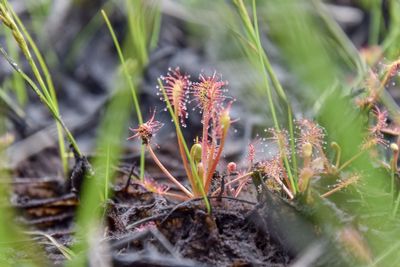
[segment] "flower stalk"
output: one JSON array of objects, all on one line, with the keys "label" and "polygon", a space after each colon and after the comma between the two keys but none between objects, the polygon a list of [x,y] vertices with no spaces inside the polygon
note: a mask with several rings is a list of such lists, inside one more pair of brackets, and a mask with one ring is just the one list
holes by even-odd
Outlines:
[{"label": "flower stalk", "polygon": [[187,158],[190,164],[190,168],[194,179],[193,184],[191,184],[194,192],[199,192],[203,198],[208,212],[211,212],[211,207],[205,191],[204,186],[199,176],[197,171],[197,167],[194,161],[190,155],[190,152],[187,145],[182,132],[181,128],[179,124],[179,118],[175,116],[175,113],[171,104],[168,98],[167,93],[165,89],[161,79],[158,79],[158,84],[163,96],[167,106],[167,108],[173,120],[178,137],[181,141]]},{"label": "flower stalk", "polygon": [[153,159],[157,165],[167,177],[172,182],[183,192],[190,198],[193,198],[194,195],[179,182],[165,167],[160,161],[154,152],[150,144],[146,144],[146,147],[150,154]]}]

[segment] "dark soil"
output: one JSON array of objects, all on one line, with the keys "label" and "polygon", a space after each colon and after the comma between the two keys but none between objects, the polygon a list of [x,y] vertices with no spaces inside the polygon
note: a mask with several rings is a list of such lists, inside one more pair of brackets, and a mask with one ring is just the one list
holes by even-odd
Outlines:
[{"label": "dark soil", "polygon": [[[271,235],[265,214],[258,212],[259,206],[256,202],[225,197],[211,199],[212,207],[212,214],[207,214],[201,198],[181,203],[176,203],[147,191],[133,179],[127,187],[127,175],[121,168],[119,181],[115,187],[114,197],[109,200],[106,217],[108,218],[106,237],[103,242],[109,242],[111,255],[114,266],[287,266],[294,257],[282,244]],[[17,174],[25,178],[14,178],[15,192],[12,204],[20,210],[19,220],[32,230],[40,230],[52,236],[60,243],[68,247],[72,244],[73,224],[74,211],[79,202],[78,198],[64,182],[58,179],[53,179],[41,172],[50,173],[57,156],[52,149],[48,149],[30,158],[18,167]],[[51,244],[44,245],[48,256],[55,265],[61,265],[65,257]],[[41,242],[46,242],[46,237],[40,237]]]}]

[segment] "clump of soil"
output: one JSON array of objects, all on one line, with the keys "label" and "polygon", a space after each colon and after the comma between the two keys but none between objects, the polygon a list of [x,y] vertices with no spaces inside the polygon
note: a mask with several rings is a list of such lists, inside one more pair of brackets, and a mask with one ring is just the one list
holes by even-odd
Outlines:
[{"label": "clump of soil", "polygon": [[[161,262],[153,262],[146,266],[178,266],[181,258],[189,258],[207,266],[285,266],[289,263],[291,258],[282,246],[273,241],[269,233],[253,222],[256,216],[254,203],[231,198],[212,199],[212,214],[207,214],[200,198],[176,205],[169,203],[166,199],[143,192],[138,194],[139,186],[131,193],[133,198],[125,199],[126,195],[121,198],[121,192],[117,193],[115,202],[110,205],[109,218],[109,225],[114,225],[110,233],[110,237],[117,240],[120,253],[113,258],[118,262],[127,255],[136,254],[140,251],[146,250],[150,245],[156,247],[160,251],[168,252],[158,235],[167,240],[168,246],[173,247],[173,253],[169,256],[174,257],[178,255],[174,264],[166,265]],[[143,239],[137,233],[151,232],[153,237]],[[125,244],[121,240],[121,236],[131,236],[137,234],[137,239],[128,238]],[[136,203],[128,204],[130,199],[134,199]],[[137,264],[141,262],[130,262],[130,264]]]}]

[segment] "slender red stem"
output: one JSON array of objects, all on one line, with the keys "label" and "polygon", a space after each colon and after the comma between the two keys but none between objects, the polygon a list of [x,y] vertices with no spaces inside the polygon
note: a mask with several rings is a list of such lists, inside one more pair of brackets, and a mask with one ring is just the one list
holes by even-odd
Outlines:
[{"label": "slender red stem", "polygon": [[209,188],[211,184],[212,176],[216,169],[222,153],[224,146],[225,141],[228,131],[228,129],[224,129],[223,135],[220,141],[220,144],[218,148],[217,154],[215,158],[212,162],[211,168],[208,168],[208,169],[205,182],[205,192],[208,192]]},{"label": "slender red stem", "polygon": [[164,166],[159,160],[157,156],[155,154],[153,150],[149,144],[146,145],[146,146],[150,154],[155,162],[165,175],[181,190],[190,198],[193,198],[193,194],[180,183]]},{"label": "slender red stem", "polygon": [[177,194],[168,192],[164,192],[163,194],[162,192],[162,195],[178,199],[182,201],[184,201],[188,200],[188,197],[180,194]]},{"label": "slender red stem", "polygon": [[[216,132],[215,130],[211,132],[212,136],[211,137],[211,146],[207,154],[208,154],[208,159],[207,163],[205,167],[205,177],[203,177],[204,181],[203,181],[205,185],[206,182],[208,177],[210,166],[212,166],[214,158],[215,148],[216,150],[217,142]],[[212,116],[215,114],[212,114],[211,118],[214,124],[216,121],[215,116]]]},{"label": "slender red stem", "polygon": [[208,158],[207,163],[205,167],[205,174],[203,178],[203,182],[205,185],[207,180],[208,174],[208,172],[211,165],[212,167],[213,160],[213,156],[215,152],[215,144],[213,143],[211,143],[211,146],[208,153]]},{"label": "slender red stem", "polygon": [[[291,184],[288,176],[285,170],[283,173],[283,178],[290,189],[290,191],[294,192],[294,188],[292,186],[292,182]],[[281,157],[280,164],[282,167],[284,163]],[[278,182],[278,184],[282,184],[280,183]]]},{"label": "slender red stem", "polygon": [[399,136],[399,129],[395,129],[385,128],[381,130],[382,133],[390,135]]},{"label": "slender red stem", "polygon": [[[184,167],[186,173],[193,191],[196,196],[198,195],[198,191],[196,187],[196,185],[191,172],[185,152],[182,142],[179,135],[177,133],[177,139],[179,150],[179,152],[181,156]],[[175,112],[175,117],[178,118],[178,113],[176,109]]]},{"label": "slender red stem", "polygon": [[[226,183],[225,186],[227,186],[239,181],[243,179],[247,178],[253,174],[253,172],[250,172],[246,173]],[[213,195],[214,195],[220,192],[221,189],[219,188],[215,190],[212,194]]]},{"label": "slender red stem", "polygon": [[[203,122],[202,141],[202,161],[204,165],[207,161],[208,147],[208,130],[210,117],[209,114],[207,110],[203,110]],[[207,169],[206,168],[204,173],[207,173]],[[203,177],[203,180],[205,180],[205,177]],[[204,167],[207,168],[207,166]]]},{"label": "slender red stem", "polygon": [[282,186],[282,187],[285,192],[289,197],[291,199],[295,198],[294,197],[290,190],[289,190],[279,178],[275,177],[273,177],[276,182],[281,186]]},{"label": "slender red stem", "polygon": [[235,198],[236,196],[236,199],[246,184],[247,181],[245,180],[241,182],[238,187],[234,195]]}]

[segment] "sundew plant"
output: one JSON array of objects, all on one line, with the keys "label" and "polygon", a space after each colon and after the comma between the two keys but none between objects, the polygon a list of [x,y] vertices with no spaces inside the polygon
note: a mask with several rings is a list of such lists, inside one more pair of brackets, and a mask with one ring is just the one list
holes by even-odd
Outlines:
[{"label": "sundew plant", "polygon": [[[305,195],[308,202],[312,201],[310,197],[310,182],[317,177],[330,176],[336,176],[340,177],[334,188],[323,193],[320,197],[324,198],[360,180],[360,174],[344,172],[351,164],[364,154],[375,150],[378,145],[388,149],[390,143],[384,138],[384,134],[399,135],[397,126],[387,124],[387,112],[375,105],[375,91],[384,86],[395,65],[389,65],[387,69],[382,82],[375,81],[377,89],[370,89],[369,93],[354,100],[354,104],[370,112],[369,122],[365,129],[366,134],[358,152],[353,154],[350,159],[343,161],[341,157],[342,149],[338,143],[333,141],[329,145],[334,157],[329,157],[327,152],[326,131],[316,123],[311,120],[305,118],[294,121],[296,131],[292,143],[288,133],[285,129],[279,130],[272,128],[265,130],[268,140],[276,145],[279,149],[278,153],[269,158],[265,155],[257,160],[255,156],[257,150],[265,144],[261,142],[252,142],[248,148],[247,167],[241,171],[237,170],[237,163],[233,162],[228,163],[222,170],[225,174],[224,179],[215,175],[218,166],[220,162],[228,132],[232,122],[229,112],[234,100],[226,95],[228,82],[224,81],[215,73],[210,77],[200,73],[199,82],[191,82],[189,76],[181,73],[180,68],[170,69],[166,76],[160,78],[157,93],[165,103],[175,125],[177,144],[190,187],[186,188],[162,163],[158,158],[152,144],[151,140],[164,124],[157,120],[155,110],[147,121],[136,128],[129,128],[134,134],[127,139],[139,138],[156,164],[169,180],[180,190],[182,194],[170,193],[168,185],[160,185],[152,179],[146,177],[142,182],[143,186],[151,192],[183,200],[203,196],[209,206],[206,196],[214,196],[222,192],[237,197],[254,173],[261,173],[268,188],[273,191],[282,192],[284,197],[292,200],[298,195]],[[200,112],[203,129],[189,149],[186,141],[182,133],[181,127],[187,127],[186,122],[191,112]],[[291,170],[298,176],[293,185],[289,179],[289,175],[284,163],[284,158],[290,158],[292,151],[291,143],[295,144],[294,148],[299,168]],[[390,164],[381,163],[383,167],[387,167],[389,172],[397,172],[394,163],[398,157],[398,144],[392,143],[389,147],[393,152],[393,158]],[[188,109],[187,102],[195,101],[194,109]],[[214,179],[221,187],[212,189],[211,185]],[[394,178],[392,174],[391,191],[394,195]],[[398,201],[396,201],[393,214],[397,213]]]},{"label": "sundew plant", "polygon": [[[140,125],[135,129],[131,129],[135,134],[129,138],[139,137],[147,149],[154,161],[162,171],[170,180],[174,184],[182,191],[183,195],[172,194],[167,192],[168,187],[160,187],[155,185],[147,186],[149,182],[145,180],[144,185],[149,189],[159,188],[156,192],[162,194],[171,196],[182,199],[204,196],[209,209],[209,204],[206,196],[211,190],[211,183],[224,149],[225,141],[232,122],[230,115],[230,110],[233,100],[226,96],[226,88],[227,82],[222,80],[216,73],[208,77],[204,74],[200,74],[199,81],[194,83],[189,80],[189,76],[181,73],[179,68],[170,69],[167,75],[159,79],[159,89],[161,97],[165,102],[174,122],[177,135],[177,142],[182,161],[191,189],[190,191],[183,185],[165,168],[156,155],[151,145],[151,138],[162,126],[161,122],[155,120],[155,112],[148,121]],[[181,127],[186,127],[186,120],[189,115],[189,111],[187,107],[187,102],[194,100],[197,106],[192,110],[201,112],[202,116],[201,122],[203,126],[202,132],[196,142],[189,147],[182,133]]]}]

